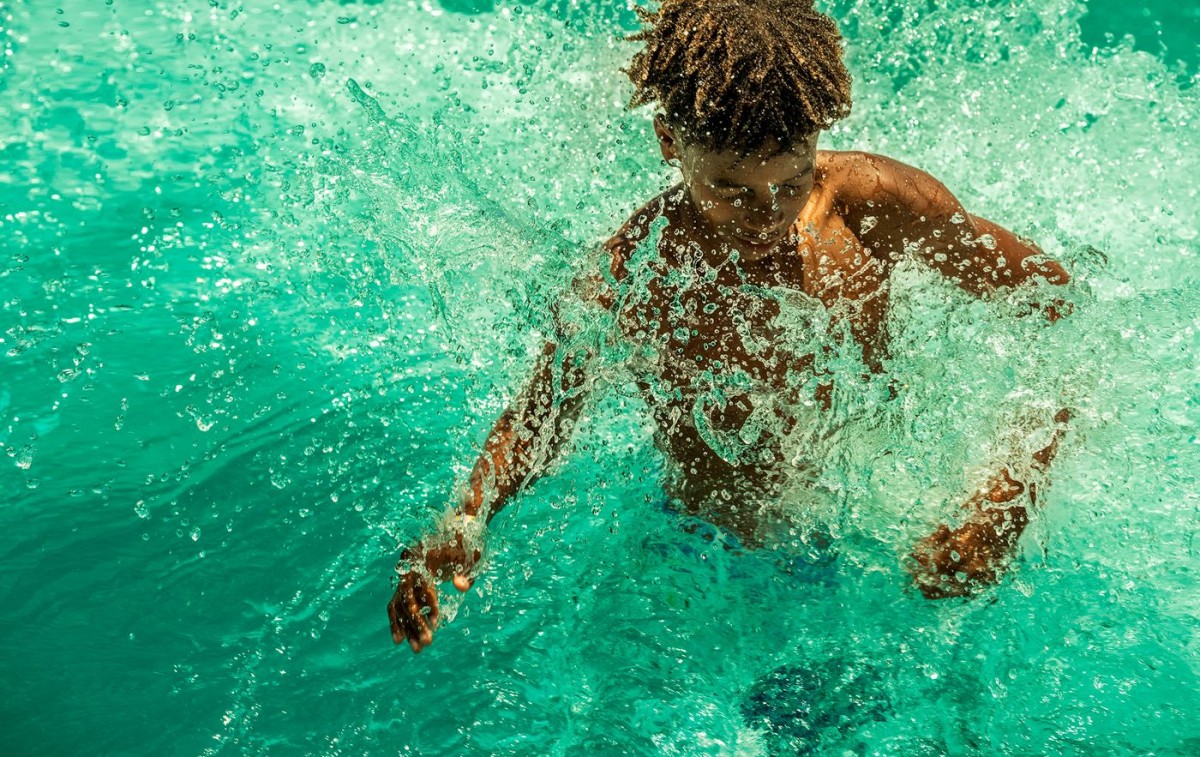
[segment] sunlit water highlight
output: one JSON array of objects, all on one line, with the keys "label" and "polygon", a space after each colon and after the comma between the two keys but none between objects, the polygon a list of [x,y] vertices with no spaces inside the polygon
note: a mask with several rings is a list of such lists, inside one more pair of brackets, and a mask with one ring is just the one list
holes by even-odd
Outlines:
[{"label": "sunlit water highlight", "polygon": [[[1200,544],[1200,363],[1196,13],[1162,8],[1135,22],[1066,0],[1033,4],[834,2],[855,80],[855,113],[823,145],[885,153],[935,173],[973,210],[1034,238],[1072,269],[1074,314],[1057,325],[1018,315],[1020,297],[975,303],[914,266],[897,276],[891,378],[903,388],[896,402],[876,403],[876,387],[839,382],[834,414],[820,420],[822,524],[837,534],[837,562],[797,575],[771,554],[733,556],[680,531],[658,507],[660,465],[642,405],[623,379],[615,346],[567,460],[494,523],[489,570],[426,654],[391,648],[383,611],[397,545],[426,529],[464,475],[483,434],[523,379],[548,325],[548,307],[626,215],[673,180],[653,147],[646,113],[623,110],[631,14],[588,4],[107,2],[33,3],[0,4],[0,429],[3,549],[0,640],[4,753],[424,753],[756,753],[803,748],[831,754],[1194,754],[1200,751]],[[974,603],[929,603],[906,587],[903,556],[1009,448],[1037,445],[1038,423],[1062,403],[1077,413],[1019,567],[1000,587]],[[781,711],[817,713],[771,733]],[[843,355],[842,376],[860,372],[852,355]]]}]

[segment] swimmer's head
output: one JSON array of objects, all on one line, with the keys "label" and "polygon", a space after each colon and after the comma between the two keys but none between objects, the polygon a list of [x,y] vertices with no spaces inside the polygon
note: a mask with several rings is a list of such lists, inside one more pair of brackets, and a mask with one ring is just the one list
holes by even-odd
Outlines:
[{"label": "swimmer's head", "polygon": [[629,39],[646,43],[644,48],[635,55],[627,72],[636,89],[630,106],[655,103],[663,110],[661,120],[678,141],[712,150],[751,154],[771,144],[783,152],[808,140],[851,112],[850,77],[842,62],[841,38],[834,21],[813,9],[811,0],[663,0],[657,13],[637,8],[647,28]]}]

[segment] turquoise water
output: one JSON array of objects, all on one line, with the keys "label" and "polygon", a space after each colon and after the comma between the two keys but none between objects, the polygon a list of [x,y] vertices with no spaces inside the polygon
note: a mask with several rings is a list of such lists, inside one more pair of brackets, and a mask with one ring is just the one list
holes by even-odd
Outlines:
[{"label": "turquoise water", "polygon": [[[660,466],[645,414],[614,358],[566,461],[494,522],[489,569],[429,650],[417,657],[391,644],[384,611],[398,545],[426,529],[465,474],[484,433],[525,376],[561,287],[626,215],[673,180],[652,145],[647,112],[625,112],[630,12],[601,3],[185,2],[0,2],[0,450],[2,574],[0,749],[7,754],[765,753],[1187,755],[1200,753],[1200,543],[1200,319],[1197,10],[1159,3],[1129,14],[1114,3],[834,2],[855,80],[855,113],[824,144],[886,153],[934,172],[972,209],[1037,239],[1074,271],[1074,316],[1053,326],[1014,316],[1012,302],[971,303],[915,267],[899,273],[891,375],[906,389],[884,409],[847,387],[824,426],[821,521],[838,537],[834,566],[797,576],[771,555],[734,556],[680,532],[656,506]],[[1067,402],[1078,412],[1020,564],[998,589],[971,603],[929,603],[907,588],[901,561],[911,543],[947,517],[1003,447],[1037,442],[1024,420]],[[779,720],[807,707],[811,728]]]}]

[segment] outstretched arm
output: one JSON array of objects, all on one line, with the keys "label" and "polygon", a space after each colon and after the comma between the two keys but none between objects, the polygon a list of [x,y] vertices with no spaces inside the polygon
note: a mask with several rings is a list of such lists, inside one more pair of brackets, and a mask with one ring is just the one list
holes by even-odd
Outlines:
[{"label": "outstretched arm", "polygon": [[407,641],[415,653],[429,645],[438,621],[437,581],[451,581],[460,593],[469,590],[474,580],[473,569],[481,557],[481,536],[485,526],[513,497],[534,481],[557,455],[568,440],[592,382],[588,376],[598,356],[594,315],[619,310],[615,287],[628,276],[627,261],[649,232],[650,222],[662,212],[661,196],[641,208],[603,247],[600,254],[608,256],[609,278],[594,272],[576,279],[569,295],[588,311],[566,319],[562,307],[554,308],[556,340],[545,344],[526,387],[495,423],[474,466],[461,501],[449,516],[438,533],[402,553],[399,585],[388,607],[393,639],[397,644]]},{"label": "outstretched arm", "polygon": [[[997,224],[969,213],[942,183],[922,171],[890,159],[871,155],[852,155],[845,189],[847,222],[873,254],[884,256],[915,255],[961,288],[977,296],[1040,279],[1054,285],[1064,285],[1071,279],[1061,264],[1046,258],[1038,247]],[[1004,467],[964,505],[969,511],[963,523],[954,530],[944,525],[915,546],[913,574],[921,591],[930,599],[967,595],[984,585],[996,582],[1004,571],[1030,519],[1030,511],[1037,503],[1036,485],[1029,478]],[[1070,413],[1060,409],[1052,441],[1022,467],[1033,473],[1045,473],[1054,457]],[[1051,322],[1063,316],[1065,309],[1060,300],[1040,304]]]},{"label": "outstretched arm", "polygon": [[439,615],[436,581],[452,581],[457,591],[466,592],[474,581],[473,570],[481,555],[481,537],[484,526],[516,494],[536,479],[566,442],[585,396],[587,385],[586,370],[592,356],[582,350],[569,354],[559,363],[559,346],[552,342],[545,345],[527,386],[496,422],[473,469],[461,502],[444,522],[440,531],[401,553],[401,561],[407,564],[388,609],[393,641],[398,644],[407,641],[415,653],[431,643]]},{"label": "outstretched arm", "polygon": [[[597,356],[593,315],[615,309],[614,291],[607,281],[596,273],[577,279],[568,295],[588,311],[566,319],[562,306],[554,309],[556,341],[545,343],[527,385],[495,423],[472,470],[461,501],[448,516],[439,531],[401,554],[400,583],[388,607],[393,639],[397,644],[407,641],[415,653],[429,645],[438,621],[437,581],[451,581],[459,592],[468,592],[474,580],[474,567],[481,557],[481,537],[486,524],[517,494],[534,481],[566,445],[592,382],[588,376]],[[605,246],[603,252],[611,256],[610,271],[615,282],[625,278],[625,261],[645,234],[645,221],[629,222]]]},{"label": "outstretched arm", "polygon": [[586,394],[586,370],[592,356],[579,350],[568,355],[557,365],[559,347],[550,341],[544,346],[527,387],[502,414],[494,426],[472,471],[460,509],[467,518],[483,517],[487,523],[517,493],[535,480],[547,463],[555,457],[567,440]]}]

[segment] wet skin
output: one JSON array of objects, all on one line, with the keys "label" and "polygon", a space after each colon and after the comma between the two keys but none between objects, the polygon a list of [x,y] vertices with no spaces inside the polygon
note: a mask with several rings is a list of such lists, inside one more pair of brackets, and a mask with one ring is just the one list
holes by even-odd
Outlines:
[{"label": "wet skin", "polygon": [[[692,416],[697,366],[745,372],[759,390],[786,395],[791,402],[827,402],[827,383],[811,397],[796,396],[785,377],[811,368],[814,356],[790,350],[776,324],[780,304],[765,292],[798,290],[823,304],[833,324],[845,323],[871,371],[882,371],[887,345],[888,278],[904,254],[915,254],[964,290],[980,295],[1039,277],[1057,285],[1068,282],[1066,271],[1003,228],[968,213],[944,186],[919,170],[879,156],[818,150],[816,135],[784,150],[772,143],[748,155],[684,144],[661,118],[654,124],[664,158],[679,165],[683,181],[639,210],[606,245],[617,287],[629,277],[633,253],[657,217],[667,220],[647,282],[634,296],[607,289],[597,275],[590,290],[597,301],[614,311],[625,338],[653,346],[658,357],[639,380],[658,427],[657,442],[678,473],[665,484],[680,508],[734,531],[747,544],[757,543],[757,504],[770,500],[788,480],[788,465],[775,437],[764,440],[750,461],[725,459],[702,440]],[[490,519],[517,490],[537,475],[538,437],[555,448],[566,439],[560,427],[580,406],[573,392],[586,385],[586,359],[564,373],[556,387],[550,366],[556,345],[548,344],[527,388],[498,421],[477,464],[458,512]],[[919,588],[930,598],[965,595],[999,578],[1029,518],[1024,499],[1034,493],[1004,469],[965,505],[969,513],[960,528],[942,527],[914,548],[910,569]],[[389,608],[394,640],[419,651],[430,643],[437,620],[437,593],[432,581],[452,579],[460,592],[468,590],[479,554],[452,528],[412,549],[409,558],[425,567],[405,572]],[[751,396],[734,394],[723,407],[705,410],[705,423],[719,431],[738,431],[755,408]],[[1057,448],[1059,433],[1033,463],[1048,466]],[[780,417],[780,429],[784,434],[797,419]]]}]

